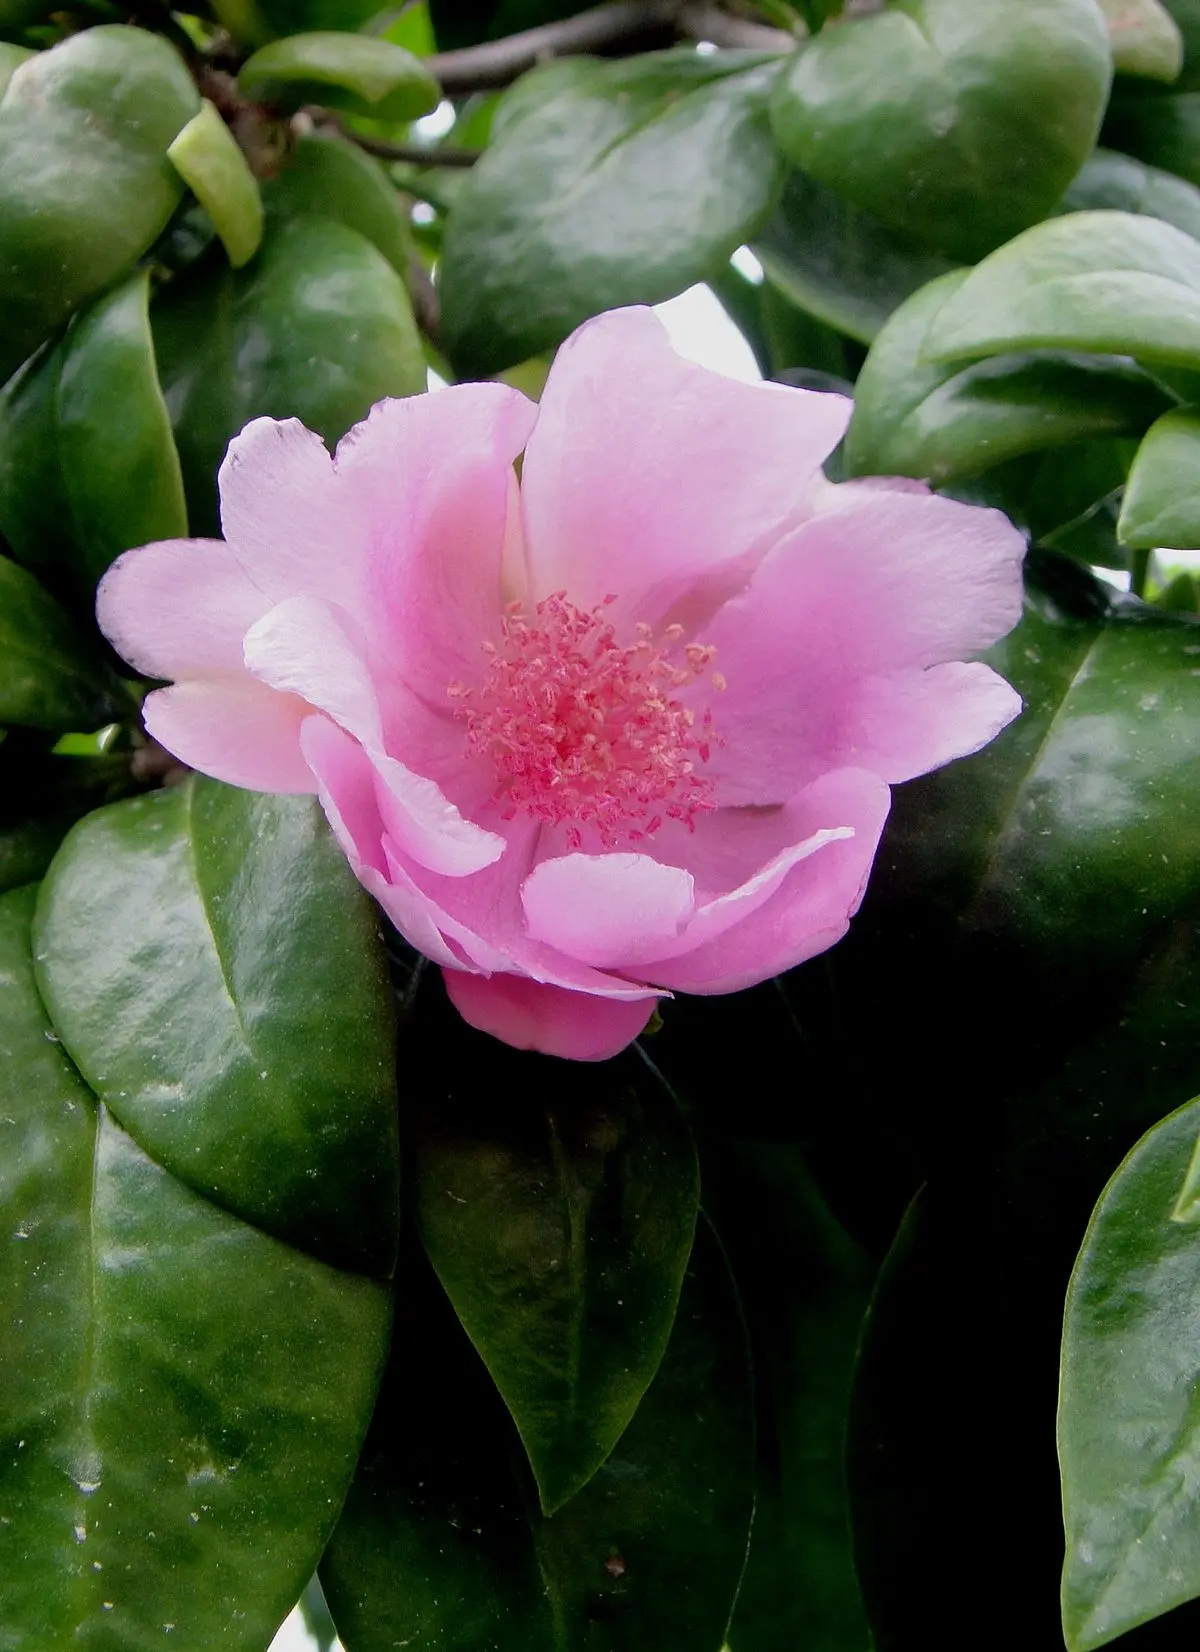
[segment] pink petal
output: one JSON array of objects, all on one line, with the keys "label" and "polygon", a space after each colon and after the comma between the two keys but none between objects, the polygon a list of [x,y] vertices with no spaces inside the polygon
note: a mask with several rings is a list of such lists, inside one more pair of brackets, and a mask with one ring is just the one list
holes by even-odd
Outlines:
[{"label": "pink petal", "polygon": [[465,1020],[471,1025],[519,1049],[529,1049],[572,1060],[601,1061],[617,1054],[641,1034],[653,1010],[655,998],[647,997],[621,1002],[570,991],[504,973],[486,977],[448,970],[443,973],[448,995]]},{"label": "pink petal", "polygon": [[496,861],[506,850],[505,838],[467,821],[433,781],[416,774],[394,759],[378,752],[369,754],[376,776],[376,795],[383,826],[399,851],[433,872],[456,878],[476,872]]},{"label": "pink petal", "polygon": [[991,741],[1022,709],[1021,698],[1002,677],[982,663],[949,662],[920,672],[912,671],[866,678],[858,685],[840,720],[835,744],[829,746],[830,765],[869,768],[894,785],[978,750]]},{"label": "pink petal", "polygon": [[277,693],[244,675],[225,678],[196,678],[149,694],[143,705],[144,723],[151,736],[188,766],[230,784],[264,792],[311,793],[318,788],[300,749],[300,727],[310,708],[294,696]]},{"label": "pink petal", "polygon": [[[708,696],[719,740],[706,771],[722,804],[762,804],[780,801],[833,763],[870,766],[845,749],[843,723],[865,680],[951,661],[991,645],[1019,619],[1024,539],[1001,514],[926,494],[851,484],[821,489],[819,513],[766,556],[746,589],[726,603],[702,635],[716,650],[714,665],[726,682],[725,692]],[[941,760],[947,732],[938,727],[928,753],[909,748],[900,767],[917,773]],[[976,749],[973,710],[959,751]],[[929,701],[941,679],[913,692]]]},{"label": "pink petal", "polygon": [[643,854],[616,852],[598,855],[575,853],[540,862],[522,885],[521,899],[530,935],[570,956],[601,968],[624,968],[648,956],[656,957],[678,939],[695,908],[693,879],[684,869],[664,865]]},{"label": "pink petal", "polygon": [[353,621],[326,602],[309,596],[296,596],[281,601],[250,629],[244,640],[245,664],[255,677],[274,688],[301,696],[367,745],[380,745],[383,736],[376,686],[364,660],[364,644],[347,633]]},{"label": "pink petal", "polygon": [[451,682],[479,680],[484,668],[483,644],[497,637],[501,607],[501,572],[509,526],[513,463],[531,430],[537,409],[518,392],[497,384],[469,384],[406,400],[383,402],[338,445],[336,471],[368,522],[368,544],[349,547],[353,559],[363,562],[371,613],[372,669],[378,672],[390,661],[410,688],[436,706],[445,706]]},{"label": "pink petal", "polygon": [[[749,916],[687,954],[663,964],[646,966],[646,974],[659,985],[695,993],[723,993],[744,988],[792,967],[840,940],[859,904],[888,809],[891,791],[877,776],[860,770],[843,770],[822,777],[777,811],[746,811],[747,820],[726,822],[723,831],[713,831],[706,857],[710,873],[744,858],[749,841],[766,825],[765,838],[785,835],[800,846],[821,832],[850,827],[855,835],[829,842],[791,866],[768,900],[755,908],[748,905]],[[741,811],[718,811],[719,815],[737,816]]]},{"label": "pink petal", "polygon": [[847,399],[769,384],[745,385],[685,361],[673,351],[662,325],[649,309],[626,309],[587,322],[558,350],[521,471],[532,595],[538,598],[562,587],[575,604],[587,610],[612,593],[619,597],[625,617],[658,623],[686,592],[714,581],[727,595],[782,533],[808,514],[808,496],[822,463],[843,433],[852,406]]},{"label": "pink petal", "polygon": [[242,637],[270,605],[245,574],[225,544],[219,541],[199,539],[156,542],[122,554],[104,575],[97,590],[97,616],[100,627],[118,653],[144,675],[164,679],[243,672]]}]

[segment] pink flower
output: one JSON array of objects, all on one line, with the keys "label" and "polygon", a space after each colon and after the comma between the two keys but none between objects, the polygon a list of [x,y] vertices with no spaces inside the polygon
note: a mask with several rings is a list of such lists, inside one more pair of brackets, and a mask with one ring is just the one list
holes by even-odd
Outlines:
[{"label": "pink flower", "polygon": [[945,500],[906,480],[828,484],[820,469],[850,414],[843,397],[729,380],[677,358],[653,314],[633,308],[585,324],[559,351],[540,405],[491,382],[378,405],[332,457],[298,421],[254,420],[231,444],[219,476],[225,541],[167,541],[127,553],[103,580],[99,622],[116,647],[140,672],[174,682],[146,699],[147,730],[186,764],[237,786],[317,794],[356,874],[412,945],[444,967],[449,994],[467,1020],[513,1044],[582,1059],[604,1059],[636,1037],[661,995],[732,992],[796,965],[839,940],[859,903],[895,784],[981,747],[1018,713],[1019,698],[989,667],[960,661],[994,642],[1018,619],[1022,539],[1000,514]]}]

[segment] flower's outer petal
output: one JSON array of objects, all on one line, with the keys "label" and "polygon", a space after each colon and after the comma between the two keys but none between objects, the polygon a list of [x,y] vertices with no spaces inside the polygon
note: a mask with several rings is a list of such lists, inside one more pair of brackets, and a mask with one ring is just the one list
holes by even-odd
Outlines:
[{"label": "flower's outer petal", "polygon": [[950,662],[919,671],[863,679],[844,711],[836,745],[828,752],[830,767],[852,766],[868,768],[894,785],[983,748],[1022,711],[1022,699],[1004,679],[983,663]]},{"label": "flower's outer petal", "polygon": [[567,990],[506,973],[486,977],[447,970],[444,975],[448,995],[464,1019],[471,1025],[516,1047],[574,1060],[601,1061],[617,1054],[640,1034],[652,1014],[656,1000],[652,995],[623,1002]]},{"label": "flower's outer petal", "polygon": [[434,782],[411,771],[400,762],[381,753],[373,752],[368,754],[376,775],[376,796],[384,829],[398,850],[430,871],[455,878],[482,870],[497,860],[505,851],[505,838],[465,819]]},{"label": "flower's outer petal", "polygon": [[[1011,629],[1020,616],[1023,538],[1000,513],[926,494],[850,484],[824,485],[818,514],[766,556],[746,589],[726,603],[703,633],[727,688],[709,700],[719,741],[706,771],[722,804],[764,804],[781,801],[832,764],[870,765],[842,752],[846,708],[856,704],[862,679],[919,671],[981,651]],[[917,749],[906,750],[900,766],[915,774],[943,760],[953,742],[946,727],[937,727],[929,760]],[[960,700],[958,682],[955,697],[965,716],[960,754],[978,748],[975,695]]]},{"label": "flower's outer petal", "polygon": [[694,882],[687,870],[661,863],[644,854],[615,852],[597,855],[576,853],[541,861],[523,883],[521,897],[529,934],[571,957],[601,968],[622,968],[648,957],[658,957],[679,939],[695,909]]},{"label": "flower's outer petal", "polygon": [[[742,989],[794,966],[833,945],[845,933],[861,899],[889,806],[890,790],[876,774],[849,769],[822,776],[764,823],[773,838],[784,832],[795,844],[804,844],[822,831],[850,827],[854,835],[831,841],[793,864],[768,901],[759,905],[748,899],[746,917],[681,957],[645,968],[646,976],[666,988],[713,995]],[[745,841],[727,846],[730,861],[742,860],[749,845]],[[721,865],[721,844],[717,840],[709,848],[710,872]],[[741,835],[753,840],[756,823],[752,817],[739,824]],[[721,814],[736,815],[741,811],[719,811],[711,835],[719,840]],[[737,835],[739,827],[730,821],[723,829]]]},{"label": "flower's outer petal", "polygon": [[[336,475],[368,522],[369,544],[365,547],[368,615],[364,622],[372,647],[372,668],[378,673],[392,660],[406,683],[434,705],[446,705],[450,683],[480,680],[486,663],[482,644],[497,639],[502,605],[501,578],[509,524],[513,463],[531,431],[537,410],[521,393],[499,384],[470,384],[407,399],[382,402],[341,441],[336,454]],[[365,554],[355,545],[347,550],[355,557]]]},{"label": "flower's outer petal", "polygon": [[222,530],[234,556],[271,604],[305,592],[334,601],[361,617],[366,607],[364,573],[366,557],[365,517],[351,491],[341,484],[324,441],[295,418],[279,421],[265,417],[252,420],[231,442],[218,473]]},{"label": "flower's outer petal", "polygon": [[301,730],[301,747],[316,779],[319,798],[335,835],[360,883],[375,897],[410,943],[432,961],[458,969],[471,967],[449,943],[439,925],[437,907],[409,882],[396,882],[385,851],[383,823],[378,804],[374,766],[357,742],[325,717],[309,714]]},{"label": "flower's outer petal", "polygon": [[346,623],[331,604],[310,596],[295,596],[279,602],[245,635],[244,664],[255,677],[275,689],[299,695],[367,745],[378,746],[382,738],[382,724],[376,689],[364,657],[365,649],[348,635]]},{"label": "flower's outer petal", "polygon": [[559,350],[547,382],[521,473],[531,592],[536,598],[564,588],[577,606],[588,609],[615,593],[624,617],[659,624],[689,589],[721,575],[740,581],[781,534],[807,515],[807,499],[823,461],[843,434],[852,404],[845,398],[771,384],[742,384],[677,356],[660,321],[647,309],[625,309],[597,317],[583,325]]},{"label": "flower's outer petal", "polygon": [[149,694],[143,705],[144,724],[150,735],[187,765],[226,783],[254,790],[281,793],[312,793],[318,788],[302,755],[299,740],[301,724],[311,710],[301,699],[271,690],[244,674],[221,678],[195,678]]},{"label": "flower's outer petal", "polygon": [[143,675],[169,680],[243,671],[242,641],[246,632],[270,607],[222,541],[197,539],[155,542],[122,554],[104,574],[97,591],[97,616],[100,627],[118,653]]}]

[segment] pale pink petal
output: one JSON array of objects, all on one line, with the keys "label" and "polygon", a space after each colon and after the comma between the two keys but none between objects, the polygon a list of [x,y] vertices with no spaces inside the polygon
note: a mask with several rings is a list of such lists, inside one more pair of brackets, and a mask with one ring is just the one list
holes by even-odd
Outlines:
[{"label": "pale pink petal", "polygon": [[242,639],[246,631],[270,606],[248,578],[223,542],[201,539],[156,542],[122,554],[109,568],[97,589],[97,616],[100,627],[120,656],[146,676],[167,679],[243,671]]},{"label": "pale pink petal", "polygon": [[529,935],[573,957],[601,968],[622,968],[647,956],[658,957],[678,939],[695,909],[693,878],[683,869],[664,865],[643,854],[615,852],[598,855],[576,853],[541,861],[523,883],[521,897]]},{"label": "pale pink petal", "polygon": [[982,663],[949,662],[918,672],[913,671],[862,679],[837,724],[836,743],[827,748],[831,766],[867,767],[894,785],[981,749],[1022,711],[1022,699],[1003,678]]},{"label": "pale pink petal", "polygon": [[338,481],[330,455],[321,438],[295,419],[258,418],[250,422],[231,442],[218,474],[223,534],[239,564],[271,604],[299,594],[311,594],[336,602],[361,618],[367,609],[364,574],[367,548],[364,516],[352,492]]},{"label": "pale pink petal", "polygon": [[[854,836],[830,841],[792,866],[769,900],[716,938],[667,963],[646,966],[646,973],[657,985],[694,993],[721,993],[738,990],[790,968],[828,948],[844,934],[862,896],[889,805],[890,789],[877,776],[861,770],[845,770],[824,776],[778,810],[760,812],[769,818],[764,840],[783,834],[802,845],[819,832],[850,827]],[[727,823],[724,834],[713,833],[707,856],[710,873],[744,859],[749,840],[756,836],[755,811],[719,811],[732,817],[744,812],[750,819]]]},{"label": "pale pink petal", "polygon": [[382,726],[376,686],[366,664],[362,640],[350,637],[347,628],[355,623],[328,603],[310,596],[297,596],[282,600],[248,631],[244,641],[245,665],[254,676],[274,688],[302,696],[365,744],[378,746],[382,740]]},{"label": "pale pink petal", "polygon": [[149,694],[143,705],[143,718],[148,733],[186,765],[224,782],[258,791],[284,793],[313,793],[317,784],[300,751],[299,734],[303,719],[310,714],[310,708],[296,697],[275,692],[244,674],[225,678],[195,678]]},{"label": "pale pink petal", "polygon": [[376,794],[383,826],[399,852],[433,872],[455,877],[474,873],[496,861],[505,851],[505,838],[465,819],[434,782],[414,773],[397,760],[376,751],[369,754],[376,776]]},{"label": "pale pink petal", "polygon": [[[707,696],[719,738],[706,771],[722,804],[763,804],[779,801],[839,758],[843,712],[864,678],[918,670],[985,649],[1019,619],[1024,539],[1001,514],[930,495],[851,485],[826,485],[819,495],[821,512],[768,554],[745,590],[727,602],[702,635],[717,650],[713,666],[727,683],[724,692]],[[942,760],[913,750],[905,757],[913,773]],[[974,749],[969,735],[961,750]]]},{"label": "pale pink petal", "polygon": [[647,309],[627,309],[600,316],[581,327],[557,352],[521,472],[531,593],[536,598],[561,588],[585,611],[615,593],[625,617],[658,623],[690,589],[716,580],[726,594],[785,531],[806,516],[809,491],[846,425],[851,405],[848,399],[770,384],[745,385],[684,360],[673,351],[661,322]]},{"label": "pale pink petal", "polygon": [[574,1060],[601,1061],[619,1053],[641,1033],[654,1010],[655,997],[649,996],[621,1002],[563,989],[504,973],[485,977],[446,970],[444,976],[448,995],[466,1022],[518,1048]]},{"label": "pale pink petal", "polygon": [[368,522],[369,543],[365,548],[372,668],[377,674],[393,671],[434,706],[445,705],[451,682],[479,680],[486,664],[483,645],[497,637],[500,619],[502,566],[508,537],[513,465],[531,430],[537,410],[523,395],[501,384],[469,384],[423,396],[380,403],[338,446],[336,472]]}]

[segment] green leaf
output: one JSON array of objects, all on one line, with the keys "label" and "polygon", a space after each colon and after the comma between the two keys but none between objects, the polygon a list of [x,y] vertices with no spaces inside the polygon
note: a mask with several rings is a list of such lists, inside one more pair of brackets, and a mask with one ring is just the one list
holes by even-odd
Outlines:
[{"label": "green leaf", "polygon": [[939,314],[970,277],[969,271],[957,271],[931,282],[895,313],[875,341],[855,387],[855,409],[844,441],[847,475],[894,474],[923,478],[937,487],[1023,454],[1094,436],[1140,434],[1173,400],[1129,361],[1053,353],[997,356],[971,366],[924,364],[926,338],[939,335]]},{"label": "green leaf", "polygon": [[0,264],[6,301],[0,331],[0,379],[5,379],[74,309],[127,273],[165,227],[183,193],[183,184],[167,158],[167,147],[199,107],[199,95],[178,53],[160,37],[122,25],[108,25],[80,31],[49,51],[36,54],[16,70],[0,103]]},{"label": "green leaf", "polygon": [[1136,549],[1200,548],[1200,411],[1188,408],[1167,413],[1150,428],[1138,451],[1129,475],[1117,532],[1123,543]]},{"label": "green leaf", "polygon": [[409,221],[400,204],[401,196],[380,165],[349,140],[324,134],[309,134],[298,139],[278,174],[263,187],[263,201],[268,214],[284,218],[300,216],[334,218],[368,239],[383,255],[402,278],[406,280],[414,249]]},{"label": "green leaf", "polygon": [[6,1237],[0,1275],[0,1621],[12,1645],[129,1648],[164,1642],[261,1652],[319,1556],[349,1479],[367,1423],[386,1346],[389,1296],[380,1284],[332,1271],[205,1202],[146,1157],[94,1099],[59,1048],[33,984],[29,940],[32,887],[0,898],[0,1023],[6,1059],[0,1074],[0,1225]]},{"label": "green leaf", "polygon": [[1178,25],[1160,0],[1097,0],[1107,24],[1113,49],[1114,67],[1117,72],[1169,83],[1178,79],[1183,61],[1183,39]]},{"label": "green leaf", "polygon": [[493,1387],[434,1284],[406,1260],[408,1325],[397,1342],[355,1484],[321,1568],[321,1578],[346,1652],[387,1652],[406,1639],[447,1652],[642,1652],[719,1652],[745,1560],[752,1505],[753,1424],[745,1343],[739,1311],[719,1249],[702,1225],[666,1355],[633,1420],[593,1481],[552,1518],[541,1516],[518,1443]]},{"label": "green leaf", "polygon": [[28,572],[0,556],[0,725],[16,724],[55,732],[101,726],[121,709],[114,696],[120,687],[100,663],[93,645],[78,632],[67,615]]},{"label": "green leaf", "polygon": [[306,31],[331,30],[357,31],[381,11],[379,0],[216,0],[212,10],[236,40],[258,47],[276,35],[286,36]]},{"label": "green leaf", "polygon": [[333,443],[384,397],[410,395],[426,386],[425,363],[407,292],[395,270],[360,233],[329,218],[300,218],[270,224],[259,255],[241,272],[207,262],[172,283],[160,296],[151,313],[160,374],[179,449],[193,532],[217,532],[215,474],[229,441],[253,416],[296,417]]},{"label": "green leaf", "polygon": [[1063,1624],[1070,1652],[1090,1652],[1200,1593],[1200,1552],[1189,1485],[1200,1461],[1200,1440],[1194,1406],[1199,1338],[1200,1237],[1194,1226],[1173,1219],[1176,1198],[1187,1173],[1200,1126],[1200,1101],[1192,1101],[1148,1132],[1120,1166],[1096,1207],[1067,1292],[1058,1426],[1067,1550],[1063,1581]]},{"label": "green leaf", "polygon": [[789,1143],[755,1144],[722,1138],[706,1143],[702,1169],[706,1211],[712,1216],[728,1254],[747,1319],[757,1392],[759,1462],[753,1539],[729,1638],[735,1652],[780,1652],[783,1647],[806,1652],[866,1652],[870,1637],[852,1557],[844,1455],[850,1384],[859,1332],[874,1270],[867,1256],[851,1241],[827,1207],[798,1148]]},{"label": "green leaf", "polygon": [[28,48],[0,41],[0,97],[1,99],[12,75],[20,64],[35,54]]},{"label": "green leaf", "polygon": [[1179,177],[1112,150],[1098,149],[1089,158],[1062,198],[1059,211],[1070,212],[1110,209],[1156,217],[1200,240],[1200,189]]},{"label": "green leaf", "polygon": [[[670,1098],[650,1089],[636,1060],[581,1077],[559,1063],[489,1053],[491,1077],[438,1102],[417,1122],[411,1147],[417,1219],[423,1242],[445,1290],[513,1416],[533,1468],[544,1510],[553,1514],[589,1481],[624,1432],[663,1357],[693,1239],[698,1193],[695,1147]],[[508,1098],[503,1109],[495,1107],[497,1087]]]},{"label": "green leaf", "polygon": [[771,105],[778,142],[793,164],[880,221],[953,257],[973,260],[1042,217],[1062,193],[1093,147],[1107,100],[1112,64],[1106,29],[1094,0],[900,0],[885,11],[826,30],[799,50],[780,79]]},{"label": "green leaf", "polygon": [[38,981],[64,1045],[86,1080],[143,1148],[189,1186],[259,1227],[338,1265],[386,1274],[394,1258],[396,1218],[396,1136],[390,1000],[373,913],[310,798],[262,796],[198,779],[91,814],[72,831],[49,870],[39,907],[37,937]]},{"label": "green leaf", "polygon": [[394,121],[410,121],[433,111],[440,101],[439,85],[417,57],[386,39],[334,32],[289,33],[287,38],[263,46],[248,59],[238,75],[238,89],[243,96],[282,110],[293,110],[310,103],[331,106]]},{"label": "green leaf", "polygon": [[[719,270],[769,211],[781,173],[767,125],[764,103],[774,71],[773,61],[751,53],[698,54],[684,48],[620,61],[563,60],[527,74],[500,104],[491,145],[457,192],[446,228],[441,280],[445,348],[463,372],[492,374],[555,346],[586,318],[618,304],[660,302]],[[647,176],[662,182],[647,190]]]},{"label": "green leaf", "polygon": [[262,239],[263,211],[258,185],[241,151],[215,106],[204,98],[199,113],[188,122],[168,148],[167,156],[209,215],[234,268],[240,268],[256,253]]},{"label": "green leaf", "polygon": [[1154,218],[1098,210],[1053,218],[1020,235],[977,266],[940,311],[924,346],[926,362],[1042,348],[1082,350],[1189,367],[1200,366],[1200,245],[1189,236]]},{"label": "green leaf", "polygon": [[1141,161],[1179,176],[1195,185],[1200,185],[1200,93],[1196,89],[1165,92],[1138,85],[1115,94],[1105,124],[1105,140],[1113,146],[1137,156]]},{"label": "green leaf", "polygon": [[769,279],[794,305],[862,343],[870,343],[894,311],[915,291],[952,268],[944,258],[907,242],[803,173],[790,173],[777,209],[751,241]]}]

